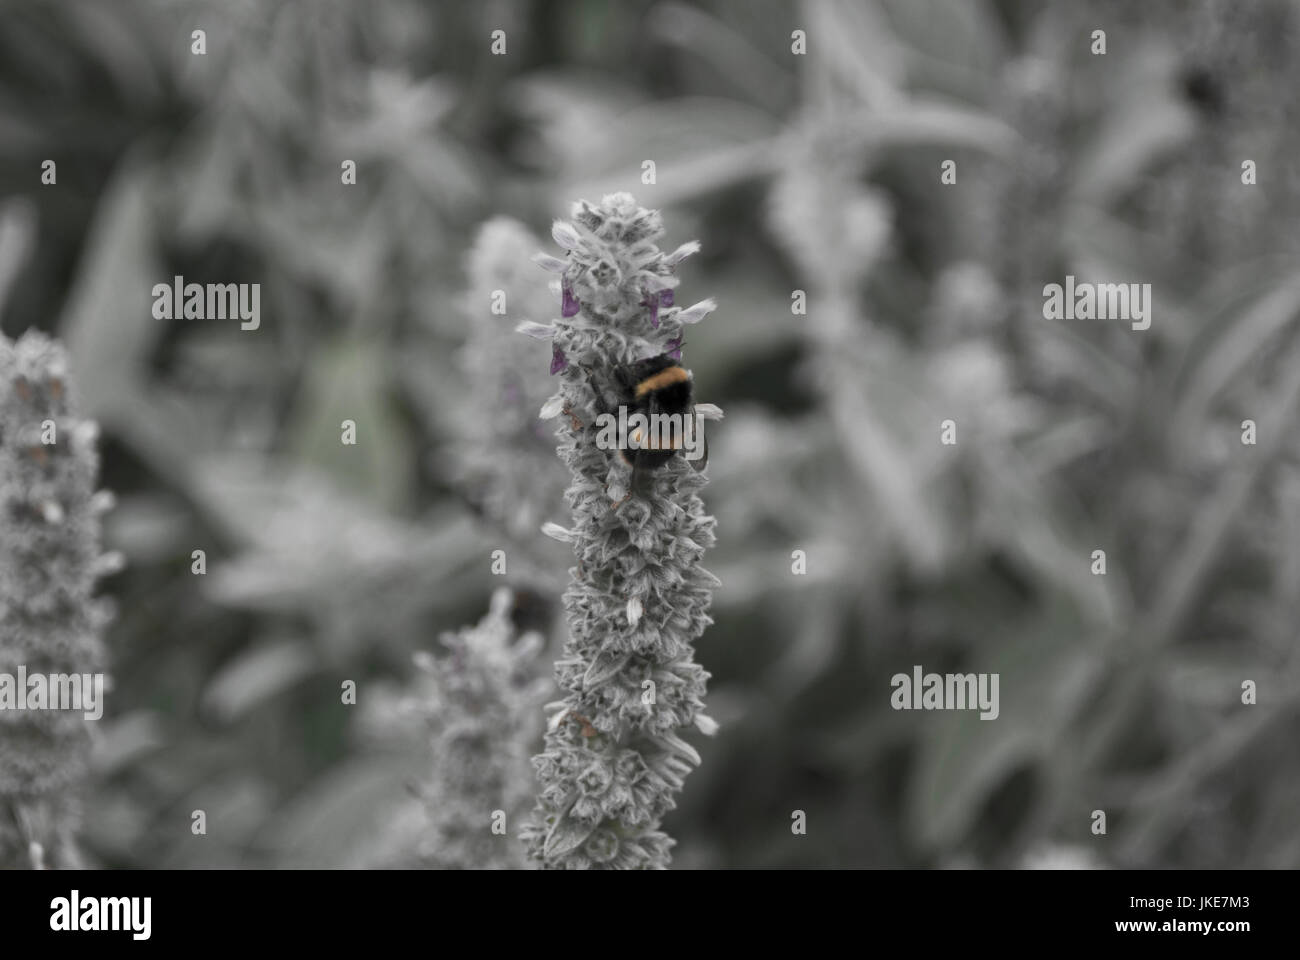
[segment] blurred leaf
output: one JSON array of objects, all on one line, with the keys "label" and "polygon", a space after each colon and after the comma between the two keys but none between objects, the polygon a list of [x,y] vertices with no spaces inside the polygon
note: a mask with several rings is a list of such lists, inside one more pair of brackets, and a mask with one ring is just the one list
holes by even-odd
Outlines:
[{"label": "blurred leaf", "polygon": [[183,490],[189,486],[186,476],[210,429],[180,398],[150,391],[149,363],[164,331],[163,322],[153,317],[153,286],[169,282],[153,248],[152,192],[157,172],[145,159],[143,151],[127,156],[100,203],[74,284],[58,328],[68,350],[86,414],[125,439],[158,473]]},{"label": "blurred leaf", "polygon": [[[180,869],[199,867],[208,868],[232,868],[249,866],[246,859],[251,840],[272,813],[272,794],[266,785],[249,773],[236,773],[201,783],[180,801],[184,806],[178,813],[176,830],[189,841],[172,847],[170,860],[164,863],[165,868]],[[191,822],[190,811],[201,810],[206,814],[207,837],[217,843],[195,843],[190,832]]]},{"label": "blurred leaf", "polygon": [[1203,337],[1208,343],[1202,356],[1188,369],[1180,372],[1180,379],[1185,386],[1171,420],[1173,434],[1185,443],[1194,443],[1193,435],[1204,429],[1204,425],[1209,422],[1212,404],[1227,387],[1241,379],[1246,363],[1255,358],[1291,324],[1300,312],[1300,278],[1282,277],[1275,288],[1252,304],[1215,318],[1208,324]]},{"label": "blurred leaf", "polygon": [[126,715],[104,722],[102,736],[96,743],[93,761],[97,774],[102,777],[112,776],[165,743],[166,738],[158,715],[147,710],[136,710]]},{"label": "blurred leaf", "polygon": [[888,23],[875,0],[804,0],[799,11],[807,26],[808,58],[813,66],[832,76],[856,94],[858,102],[873,107],[881,107],[899,98],[903,76],[902,55]]},{"label": "blurred leaf", "polygon": [[247,550],[208,573],[207,587],[217,601],[261,610],[315,610],[344,601],[361,611],[390,603],[394,594],[405,594],[407,605],[448,598],[441,594],[426,598],[428,586],[454,580],[453,573],[462,570],[476,540],[468,520],[452,507],[417,525],[388,515],[372,504],[345,493],[309,470],[286,470],[252,457],[203,459],[196,470],[195,497],[247,545]]},{"label": "blurred leaf", "polygon": [[[350,339],[322,345],[312,355],[288,430],[294,453],[304,461],[317,465],[359,493],[387,507],[400,507],[408,502],[413,469],[413,452],[394,411],[390,391],[390,359],[383,345],[370,340]],[[356,424],[356,444],[342,444],[342,422],[349,419]]]},{"label": "blurred leaf", "polygon": [[150,9],[137,3],[119,3],[112,11],[93,0],[76,0],[61,6],[59,22],[65,41],[77,46],[110,75],[117,88],[118,95],[133,103],[148,103],[161,94],[160,80],[151,61],[151,47],[141,44],[141,34],[148,36],[148,26],[142,22],[149,17]]},{"label": "blurred leaf", "polygon": [[4,315],[4,310],[12,284],[23,268],[32,251],[36,225],[36,211],[33,203],[25,198],[9,198],[0,203],[0,318]]},{"label": "blurred leaf", "polygon": [[794,77],[787,61],[775,60],[756,45],[752,38],[711,11],[678,2],[661,2],[652,7],[647,19],[647,28],[652,36],[691,54],[746,97],[760,102],[761,107],[775,108],[785,102],[784,92],[793,84]]},{"label": "blurred leaf", "polygon": [[145,378],[145,366],[162,332],[161,322],[153,317],[153,285],[169,282],[154,251],[150,198],[156,172],[139,155],[125,161],[100,202],[59,328],[69,352],[87,414],[114,424],[127,410]]},{"label": "blurred leaf", "polygon": [[1195,132],[1195,117],[1185,102],[1174,99],[1175,85],[1172,81],[1176,55],[1162,46],[1147,45],[1143,57],[1126,61],[1114,82],[1116,87],[1123,90],[1123,99],[1102,115],[1098,132],[1083,142],[1067,205],[1086,207],[1108,205],[1136,182],[1138,176],[1157,160],[1174,154]]},{"label": "blurred leaf", "polygon": [[[961,672],[999,673],[999,714],[996,719],[982,720],[978,711],[944,711],[932,716],[919,711],[914,718],[929,729],[922,740],[907,790],[906,817],[909,829],[919,844],[929,849],[953,849],[968,832],[990,793],[1021,764],[1045,762],[1062,746],[1061,735],[1097,669],[1098,661],[1085,650],[1071,645],[1084,628],[1068,606],[1060,606],[1053,617],[1021,626],[1016,634],[985,655],[976,650]],[[911,666],[900,664],[899,671],[911,675]]]},{"label": "blurred leaf", "polygon": [[373,757],[357,757],[340,764],[299,793],[292,801],[273,814],[260,831],[260,837],[274,852],[277,865],[297,869],[337,868],[356,862],[372,839],[372,831],[376,830],[375,811],[387,809],[408,773],[406,757],[381,755]]},{"label": "blurred leaf", "polygon": [[295,683],[312,673],[317,663],[317,658],[309,646],[298,641],[287,640],[256,647],[238,656],[211,679],[203,696],[203,708],[212,712],[219,721],[229,723],[270,698],[282,693]]},{"label": "blurred leaf", "polygon": [[1031,470],[1012,448],[994,443],[980,457],[985,474],[977,526],[986,542],[994,543],[1022,561],[1023,569],[1030,571],[1055,590],[1072,599],[1087,623],[1100,632],[1118,625],[1128,611],[1131,599],[1124,595],[1121,579],[1095,576],[1088,572],[1092,547],[1085,535],[1094,525]]},{"label": "blurred leaf", "polygon": [[834,117],[832,122],[843,130],[852,141],[866,147],[878,145],[890,147],[946,146],[976,149],[995,155],[1007,155],[1019,144],[1019,137],[1012,128],[991,114],[956,104],[918,96],[902,102],[891,104],[878,110]]},{"label": "blurred leaf", "polygon": [[996,12],[992,4],[981,0],[887,0],[883,5],[894,32],[906,46],[908,75],[959,97],[982,99],[990,88],[1006,55]]},{"label": "blurred leaf", "polygon": [[[712,98],[695,97],[651,102],[630,109],[609,119],[609,128],[583,150],[552,195],[552,209],[566,210],[575,197],[594,197],[618,190],[634,190],[641,201],[657,207],[677,203],[771,171],[778,158],[777,137],[779,128],[776,119],[743,103]],[[656,165],[656,184],[642,184],[642,162],[652,159]]]}]

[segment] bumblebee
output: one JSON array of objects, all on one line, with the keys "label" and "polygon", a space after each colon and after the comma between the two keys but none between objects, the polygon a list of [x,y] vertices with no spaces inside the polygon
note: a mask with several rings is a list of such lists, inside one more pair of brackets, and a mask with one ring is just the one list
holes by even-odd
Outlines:
[{"label": "bumblebee", "polygon": [[[616,368],[613,373],[614,384],[618,391],[617,403],[609,403],[588,373],[589,381],[602,413],[619,417],[620,425],[641,415],[651,426],[660,422],[656,418],[674,414],[683,428],[657,433],[653,427],[633,426],[619,438],[618,451],[621,459],[632,468],[632,478],[626,499],[635,493],[640,493],[649,474],[670,461],[677,453],[691,447],[695,414],[692,375],[677,360],[665,353]],[[698,471],[704,469],[708,459],[707,439],[700,435],[700,455],[686,460]]]}]

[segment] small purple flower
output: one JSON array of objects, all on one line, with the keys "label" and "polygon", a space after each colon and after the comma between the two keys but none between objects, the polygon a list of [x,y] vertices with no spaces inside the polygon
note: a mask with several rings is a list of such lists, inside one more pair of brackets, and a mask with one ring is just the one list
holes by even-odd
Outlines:
[{"label": "small purple flower", "polygon": [[[572,292],[567,281],[562,281],[562,305],[561,312],[563,317],[571,317],[577,315],[581,306],[580,302]],[[553,368],[552,373],[556,372]]]},{"label": "small purple flower", "polygon": [[650,321],[652,328],[659,328],[658,312],[660,304],[660,298],[651,293],[647,293],[645,298],[641,301],[641,305],[650,308]]},{"label": "small purple flower", "polygon": [[659,303],[660,307],[670,307],[674,305],[674,294],[672,289],[666,289],[660,292]]},{"label": "small purple flower", "polygon": [[553,355],[550,367],[550,374],[553,375],[560,373],[567,367],[568,363],[565,353],[558,345],[553,343]]},{"label": "small purple flower", "polygon": [[679,336],[669,340],[665,344],[666,349],[665,353],[673,359],[680,360],[682,355],[683,337]]}]

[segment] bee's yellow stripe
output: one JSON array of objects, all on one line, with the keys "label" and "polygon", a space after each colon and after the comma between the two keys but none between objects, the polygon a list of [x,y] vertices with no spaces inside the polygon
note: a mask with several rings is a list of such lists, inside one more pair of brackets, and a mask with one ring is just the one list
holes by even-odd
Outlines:
[{"label": "bee's yellow stripe", "polygon": [[649,377],[637,384],[634,395],[639,398],[653,391],[687,380],[689,376],[688,371],[680,366],[671,366]]}]

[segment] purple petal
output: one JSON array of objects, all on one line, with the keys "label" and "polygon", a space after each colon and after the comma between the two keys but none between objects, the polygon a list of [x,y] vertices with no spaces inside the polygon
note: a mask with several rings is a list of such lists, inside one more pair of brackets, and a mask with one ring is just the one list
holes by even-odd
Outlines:
[{"label": "purple petal", "polygon": [[665,353],[673,359],[680,360],[682,355],[683,338],[681,336],[668,340],[665,344],[666,348]]},{"label": "purple petal", "polygon": [[669,307],[673,306],[674,302],[674,293],[672,289],[666,289],[661,291],[659,299],[660,306]]},{"label": "purple petal", "polygon": [[573,294],[566,280],[562,282],[562,305],[561,312],[563,317],[571,317],[578,314],[581,306],[580,302]]},{"label": "purple petal", "polygon": [[553,355],[550,367],[550,374],[553,375],[560,373],[567,367],[568,363],[567,359],[562,349],[557,345],[553,343]]},{"label": "purple petal", "polygon": [[658,313],[659,309],[659,298],[651,295],[647,304],[650,308],[651,312],[650,319],[652,328],[658,329],[659,325]]}]

